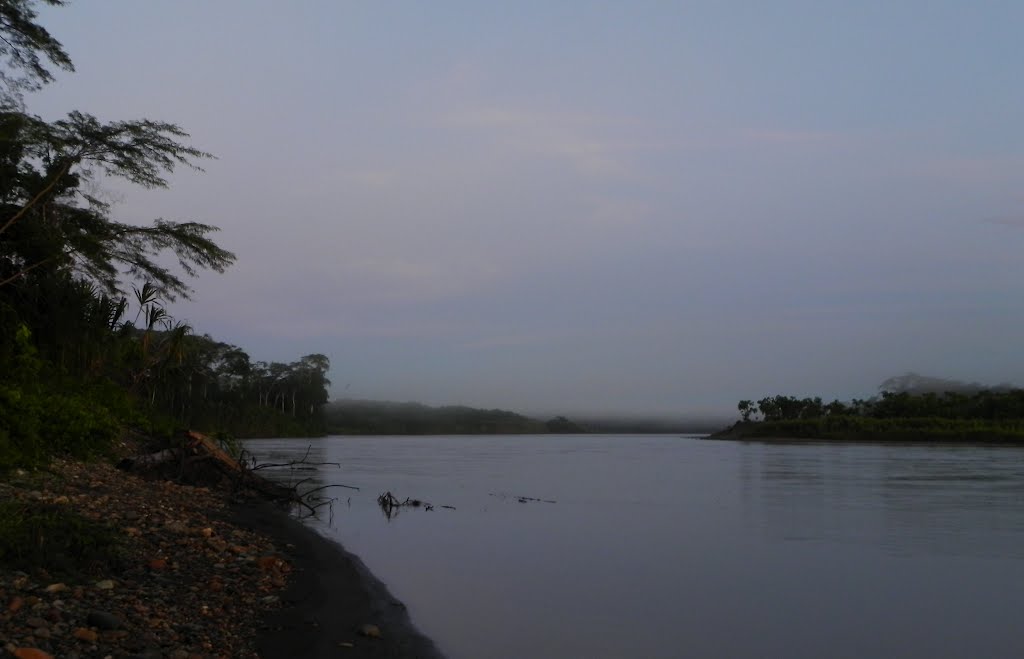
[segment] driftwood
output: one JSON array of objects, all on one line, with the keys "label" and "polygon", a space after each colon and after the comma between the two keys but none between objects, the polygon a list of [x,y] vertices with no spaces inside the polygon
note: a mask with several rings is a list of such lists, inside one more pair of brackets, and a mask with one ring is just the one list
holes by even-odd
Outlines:
[{"label": "driftwood", "polygon": [[[331,487],[340,487],[358,490],[360,488],[339,484],[326,485],[300,492],[300,486],[311,479],[304,479],[292,485],[286,485],[266,478],[257,473],[261,468],[304,465],[309,449],[302,460],[291,463],[271,464],[258,464],[244,454],[236,458],[222,448],[218,442],[205,435],[189,430],[184,435],[182,445],[177,448],[170,448],[124,460],[118,466],[122,469],[152,473],[159,472],[165,476],[170,476],[169,470],[177,468],[176,480],[197,484],[212,484],[227,481],[235,492],[246,490],[254,491],[264,498],[277,502],[300,506],[313,515],[320,506],[332,504],[333,500],[319,496],[320,492]],[[329,463],[307,463],[311,469],[316,465]]]},{"label": "driftwood", "polygon": [[489,496],[499,498],[504,500],[509,498],[514,499],[520,503],[539,502],[553,504],[557,502],[555,500],[543,499],[531,497],[515,495],[511,495],[504,493],[489,493]]},{"label": "driftwood", "polygon": [[[422,507],[427,511],[432,511],[435,507],[433,504],[416,499],[407,498],[400,501],[389,491],[378,496],[377,501],[385,515],[389,520],[396,516],[402,507]],[[452,510],[456,510],[454,506],[446,505],[442,505],[441,508]]]}]

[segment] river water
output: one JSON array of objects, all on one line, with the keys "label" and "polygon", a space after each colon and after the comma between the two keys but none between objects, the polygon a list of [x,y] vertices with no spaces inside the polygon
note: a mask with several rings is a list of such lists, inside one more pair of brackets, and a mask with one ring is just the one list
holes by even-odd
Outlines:
[{"label": "river water", "polygon": [[[747,443],[672,436],[557,436],[330,437],[316,440],[252,440],[247,446],[260,460],[278,462],[299,458],[342,465],[274,470],[278,479],[312,479],[301,487],[340,483],[361,488],[328,490],[337,500],[308,522],[353,552],[409,607],[413,622],[453,659],[590,658],[978,658],[1024,657],[1024,448],[826,443]],[[375,500],[384,491],[432,503],[433,509],[405,507],[388,519]]]}]

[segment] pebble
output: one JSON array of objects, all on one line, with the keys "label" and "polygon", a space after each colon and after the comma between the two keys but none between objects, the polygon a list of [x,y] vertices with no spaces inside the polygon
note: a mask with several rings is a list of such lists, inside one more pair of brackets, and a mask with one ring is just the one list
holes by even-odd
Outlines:
[{"label": "pebble", "polygon": [[27,648],[23,647],[21,648],[17,648],[12,652],[17,659],[53,659],[53,656],[36,648]]},{"label": "pebble", "polygon": [[252,531],[231,526],[218,516],[227,503],[223,494],[166,483],[144,483],[103,463],[86,464],[58,460],[51,466],[59,478],[26,486],[0,479],[0,498],[52,503],[65,496],[67,510],[114,526],[122,541],[124,561],[121,567],[104,566],[80,575],[54,574],[68,583],[41,572],[29,574],[0,567],[0,657],[83,659],[90,657],[134,657],[152,659],[209,657],[255,658],[254,639],[262,611],[279,606],[278,593],[289,566],[284,562],[265,561],[262,570],[255,558],[274,555],[281,549]]},{"label": "pebble", "polygon": [[365,624],[360,627],[359,632],[361,635],[370,638],[381,638],[381,632],[380,628],[376,625],[370,624]]},{"label": "pebble", "polygon": [[74,637],[85,642],[94,643],[98,640],[98,633],[88,628],[80,627],[73,632]]}]

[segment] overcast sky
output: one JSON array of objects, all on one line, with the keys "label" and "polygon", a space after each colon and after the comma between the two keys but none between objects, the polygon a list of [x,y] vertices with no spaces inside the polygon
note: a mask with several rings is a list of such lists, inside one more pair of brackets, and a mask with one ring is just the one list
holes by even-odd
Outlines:
[{"label": "overcast sky", "polygon": [[227,273],[194,279],[195,298],[170,310],[202,331],[246,349],[254,359],[288,361],[316,351],[330,356],[335,395],[509,408],[529,412],[680,412],[734,409],[736,400],[776,393],[846,398],[872,395],[884,378],[909,371],[965,380],[1024,382],[1024,72],[1024,2],[912,0],[693,2],[342,2],[338,0],[77,0],[70,7],[41,11],[42,21],[69,51],[78,70],[28,100],[30,109],[49,118],[77,108],[107,120],[148,117],[180,123],[196,145],[217,155],[203,174],[178,172],[169,191],[119,190],[118,219],[147,222],[156,217],[202,221],[222,227],[217,240],[240,258]]}]

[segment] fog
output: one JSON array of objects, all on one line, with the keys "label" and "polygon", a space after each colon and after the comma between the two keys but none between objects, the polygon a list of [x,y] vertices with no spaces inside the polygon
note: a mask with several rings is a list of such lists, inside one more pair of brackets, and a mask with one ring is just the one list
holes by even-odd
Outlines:
[{"label": "fog", "polygon": [[289,361],[314,351],[330,356],[335,396],[576,413],[699,414],[734,409],[736,400],[778,393],[844,398],[871,395],[887,377],[911,371],[967,381],[1020,382],[1024,359],[1018,340],[1024,321],[1024,132],[1024,91],[1018,83],[1024,5],[1009,3],[677,3],[373,3],[171,0],[110,1],[43,10],[42,21],[67,48],[78,69],[28,100],[29,109],[49,118],[76,108],[108,120],[144,117],[177,122],[192,134],[193,144],[218,156],[201,173],[178,171],[169,190],[112,189],[119,220],[193,219],[222,227],[216,239],[239,258],[225,275],[201,275],[191,301],[173,304],[171,314],[259,359]]}]

